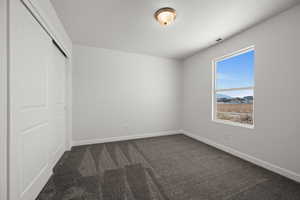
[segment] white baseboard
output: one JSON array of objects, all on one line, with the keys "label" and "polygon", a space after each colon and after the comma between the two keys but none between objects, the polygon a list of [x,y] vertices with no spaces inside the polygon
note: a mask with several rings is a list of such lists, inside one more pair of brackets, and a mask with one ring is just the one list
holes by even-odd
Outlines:
[{"label": "white baseboard", "polygon": [[111,142],[128,140],[144,138],[155,137],[160,136],[164,136],[178,134],[182,133],[182,131],[180,130],[175,130],[171,131],[165,131],[150,133],[140,134],[123,136],[106,138],[96,139],[86,140],[74,141],[72,142],[72,146],[76,146],[92,144],[104,143]]},{"label": "white baseboard", "polygon": [[300,174],[297,173],[292,171],[278,166],[262,160],[241,152],[232,148],[215,142],[206,138],[190,133],[186,131],[182,130],[181,134],[182,133],[185,135],[207,144],[211,146],[215,147],[228,153],[250,162],[264,168],[269,170],[286,177],[295,181],[300,182]]}]

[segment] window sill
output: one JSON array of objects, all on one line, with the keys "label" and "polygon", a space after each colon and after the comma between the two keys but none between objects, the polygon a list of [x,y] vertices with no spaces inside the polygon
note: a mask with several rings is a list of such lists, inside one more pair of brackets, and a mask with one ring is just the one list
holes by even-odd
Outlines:
[{"label": "window sill", "polygon": [[250,129],[254,129],[254,125],[246,124],[245,124],[234,122],[223,120],[213,119],[212,121],[216,123],[219,123],[232,126],[241,127]]}]

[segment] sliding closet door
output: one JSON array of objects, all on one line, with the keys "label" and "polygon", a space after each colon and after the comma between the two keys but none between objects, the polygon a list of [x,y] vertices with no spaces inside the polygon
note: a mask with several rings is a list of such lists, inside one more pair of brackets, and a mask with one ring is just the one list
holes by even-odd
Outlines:
[{"label": "sliding closet door", "polygon": [[66,106],[65,102],[66,96],[66,59],[64,56],[54,44],[52,44],[52,57],[51,61],[52,63],[49,69],[49,100],[50,116],[51,124],[53,128],[53,135],[51,143],[51,159],[52,163],[55,164],[62,154],[65,149],[66,143]]},{"label": "sliding closet door", "polygon": [[34,200],[43,187],[46,183],[51,174],[53,165],[63,152],[65,148],[65,115],[64,111],[65,97],[65,62],[63,57],[53,44],[52,40],[40,25],[20,1],[12,1],[11,7],[10,50],[10,153],[9,157],[10,163],[10,200]]}]

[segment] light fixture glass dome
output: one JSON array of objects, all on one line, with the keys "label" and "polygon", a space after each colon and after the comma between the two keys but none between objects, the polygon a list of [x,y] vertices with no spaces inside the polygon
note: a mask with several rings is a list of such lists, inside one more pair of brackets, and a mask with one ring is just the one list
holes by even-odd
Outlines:
[{"label": "light fixture glass dome", "polygon": [[156,11],[155,16],[156,20],[158,21],[160,25],[165,26],[172,24],[176,18],[176,13],[175,9],[168,7],[164,7],[166,8],[162,8]]}]

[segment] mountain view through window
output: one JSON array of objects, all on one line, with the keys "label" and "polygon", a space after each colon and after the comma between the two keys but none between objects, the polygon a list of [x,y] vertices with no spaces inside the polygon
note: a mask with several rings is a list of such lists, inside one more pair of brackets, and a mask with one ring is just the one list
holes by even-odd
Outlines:
[{"label": "mountain view through window", "polygon": [[254,61],[255,53],[253,48],[251,48],[216,61],[215,64],[215,82],[214,89],[215,87],[214,100],[214,115],[215,120],[225,121],[242,124],[251,125],[251,127],[254,123],[253,117],[254,87]]}]

